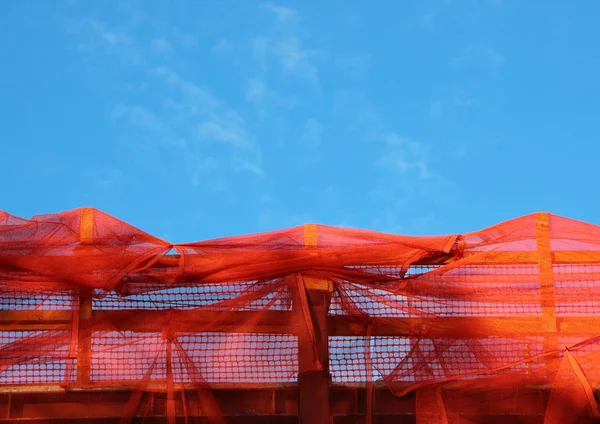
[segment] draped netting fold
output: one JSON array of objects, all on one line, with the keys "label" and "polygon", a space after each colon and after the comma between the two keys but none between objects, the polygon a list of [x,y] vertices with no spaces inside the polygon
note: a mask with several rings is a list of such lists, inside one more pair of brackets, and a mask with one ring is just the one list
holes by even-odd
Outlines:
[{"label": "draped netting fold", "polygon": [[[23,219],[0,211],[0,392],[3,387],[56,384],[68,388],[124,388],[134,392],[123,413],[124,421],[140,415],[140,398],[147,392],[167,393],[167,414],[175,414],[175,396],[185,414],[193,415],[191,396],[204,415],[219,423],[222,415],[211,389],[223,383],[254,385],[297,382],[299,372],[328,369],[332,384],[386,385],[399,398],[416,391],[416,415],[419,422],[462,423],[471,412],[490,410],[509,413],[539,413],[547,423],[569,423],[586,416],[600,418],[596,395],[600,374],[600,227],[546,213],[529,214],[476,232],[459,235],[415,237],[313,224],[269,232],[190,243],[168,243],[94,208],[81,209]],[[327,291],[327,363],[323,363],[318,333],[322,330],[311,309],[310,290]],[[525,387],[546,387],[549,397],[535,406],[522,394]]]}]

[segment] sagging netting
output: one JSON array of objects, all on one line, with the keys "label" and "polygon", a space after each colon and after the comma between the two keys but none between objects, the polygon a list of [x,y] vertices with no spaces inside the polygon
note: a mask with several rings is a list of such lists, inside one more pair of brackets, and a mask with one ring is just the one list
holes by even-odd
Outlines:
[{"label": "sagging netting", "polygon": [[[97,210],[84,208],[25,220],[0,211],[0,390],[18,386],[58,385],[67,388],[126,388],[138,392],[173,392],[192,387],[209,415],[218,421],[219,407],[209,393],[219,385],[295,384],[304,371],[327,371],[333,384],[386,385],[397,397],[417,392],[416,415],[421,422],[462,422],[461,413],[472,406],[468,394],[490,390],[489,407],[513,412],[533,408],[518,395],[524,387],[548,387],[549,400],[538,405],[548,424],[573,422],[581,416],[600,418],[596,397],[600,371],[600,227],[545,213],[533,214],[465,235],[413,237],[311,224],[285,230],[192,243],[171,244]],[[498,387],[513,393],[508,399],[492,396]],[[122,414],[134,416],[136,406],[133,400]],[[460,398],[450,394],[449,389],[464,389]]]}]

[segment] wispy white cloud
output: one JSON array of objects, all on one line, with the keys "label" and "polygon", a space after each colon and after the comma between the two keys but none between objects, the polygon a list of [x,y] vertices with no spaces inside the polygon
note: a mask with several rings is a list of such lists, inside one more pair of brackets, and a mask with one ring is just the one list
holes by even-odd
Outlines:
[{"label": "wispy white cloud", "polygon": [[253,56],[260,69],[265,73],[269,68],[269,62],[273,61],[279,65],[279,69],[285,74],[296,77],[306,79],[318,86],[318,70],[317,61],[325,56],[324,52],[320,49],[312,47],[306,47],[307,33],[306,28],[300,29],[298,25],[300,18],[299,13],[294,9],[267,2],[259,7],[274,16],[274,25],[264,34],[255,37],[252,44]]},{"label": "wispy white cloud", "polygon": [[251,78],[246,82],[245,91],[245,98],[247,102],[255,104],[257,106],[261,107],[261,111],[266,115],[266,109],[279,107],[292,108],[296,105],[296,101],[290,97],[283,97],[275,91],[268,87],[267,83],[263,79],[255,78]]},{"label": "wispy white cloud", "polygon": [[188,144],[194,145],[198,143],[217,143],[230,148],[232,157],[232,165],[235,170],[241,171],[245,170],[257,175],[263,174],[260,146],[254,140],[252,136],[248,131],[245,120],[238,112],[216,98],[208,89],[188,80],[173,70],[165,67],[153,69],[152,74],[162,79],[172,90],[172,97],[166,103],[174,122],[191,129]]},{"label": "wispy white cloud", "polygon": [[379,160],[380,165],[393,172],[405,175],[411,175],[415,177],[419,180],[427,180],[432,178],[432,174],[429,169],[428,163],[429,157],[429,147],[424,143],[404,137],[392,132],[381,135],[385,145],[384,152]]},{"label": "wispy white cloud", "polygon": [[[191,186],[217,192],[227,190],[236,174],[258,178],[265,174],[260,146],[241,113],[190,74],[181,57],[199,44],[196,37],[162,19],[152,19],[135,5],[128,9],[116,12],[118,16],[110,21],[80,16],[74,16],[66,22],[66,28],[85,61],[102,62],[102,69],[119,71],[126,67],[128,72],[115,72],[112,79],[121,90],[122,97],[116,95],[110,117],[118,132],[117,139],[122,140],[125,148],[134,152],[140,163],[156,172],[176,178],[184,177]],[[294,19],[292,11],[272,5],[265,5],[269,12],[278,20]],[[224,53],[234,48],[233,40],[222,38],[212,47],[215,53]],[[278,98],[273,91],[265,87],[264,97],[268,102]],[[109,186],[114,178],[112,174],[95,183],[100,186]],[[68,13],[79,13],[74,9]],[[265,44],[265,54],[269,51]]]},{"label": "wispy white cloud", "polygon": [[131,125],[142,128],[146,130],[159,133],[164,130],[164,125],[161,119],[153,112],[144,107],[136,105],[130,105],[119,103],[113,109],[111,113],[112,118],[126,121]]},{"label": "wispy white cloud", "polygon": [[[352,124],[350,128],[353,133],[360,134],[360,138],[370,143],[369,151],[372,157],[370,166],[374,166],[372,181],[373,185],[368,194],[376,204],[381,205],[374,213],[375,228],[390,230],[400,230],[392,225],[393,217],[401,218],[403,214],[411,214],[403,208],[411,202],[421,201],[428,196],[428,192],[437,191],[437,187],[447,186],[446,179],[436,167],[435,153],[427,142],[404,136],[398,131],[391,129],[378,112],[376,107],[369,103],[368,99],[354,92],[339,92],[340,113]],[[385,212],[387,208],[393,209],[390,213]]]},{"label": "wispy white cloud", "polygon": [[266,3],[261,5],[261,8],[275,15],[276,19],[279,23],[283,23],[298,18],[298,12],[294,9],[278,5],[271,3]]},{"label": "wispy white cloud", "polygon": [[133,44],[132,38],[123,33],[109,27],[105,24],[99,21],[93,19],[89,19],[88,22],[89,26],[100,39],[107,44],[112,46],[121,45],[129,45]]},{"label": "wispy white cloud", "polygon": [[176,72],[168,68],[163,67],[152,70],[152,74],[162,78],[168,86],[173,89],[174,98],[169,99],[167,104],[172,111],[176,111],[179,119],[186,119],[190,122],[196,122],[195,134],[202,140],[221,142],[237,148],[253,149],[257,147],[251,142],[251,138],[247,131],[245,122],[241,115],[221,102],[206,88],[184,78]]},{"label": "wispy white cloud", "polygon": [[99,54],[115,58],[123,65],[142,65],[144,61],[141,50],[133,38],[124,31],[118,28],[115,28],[103,22],[93,18],[82,18],[67,21],[66,26],[67,31],[77,37],[77,47],[82,54],[85,60],[92,60]]},{"label": "wispy white cloud", "polygon": [[431,174],[429,171],[425,162],[419,158],[412,157],[413,153],[401,150],[393,150],[386,153],[381,157],[381,164],[390,170],[397,173],[403,174],[407,174],[415,171],[419,179],[427,179],[431,178]]},{"label": "wispy white cloud", "polygon": [[231,117],[217,116],[212,115],[205,121],[200,123],[197,128],[197,134],[201,140],[211,142],[222,142],[238,148],[250,148],[251,144],[248,140],[243,121],[234,117],[232,120]]},{"label": "wispy white cloud", "polygon": [[[220,188],[216,191],[222,191],[226,185],[222,174],[230,170],[238,172],[247,172],[259,176],[264,174],[261,162],[261,154],[259,146],[254,143],[246,128],[244,120],[238,113],[219,102],[207,91],[184,79],[172,71],[167,71],[159,74],[165,77],[167,84],[172,83],[172,98],[165,102],[159,114],[141,106],[119,104],[113,110],[111,117],[145,133],[144,139],[156,143],[160,141],[167,147],[178,149],[181,153],[185,168],[189,175],[191,185],[196,188],[210,177],[211,184],[215,184]],[[210,176],[218,172],[216,180]]]},{"label": "wispy white cloud", "polygon": [[263,176],[265,173],[264,169],[258,165],[257,166],[257,161],[251,161],[247,159],[243,158],[235,158],[233,161],[234,168],[239,171],[247,171],[252,173],[258,176]]},{"label": "wispy white cloud", "polygon": [[414,230],[418,219],[423,217],[425,208],[433,207],[451,196],[454,188],[452,182],[446,178],[436,164],[435,151],[428,142],[404,136],[396,130],[390,130],[373,106],[365,105],[360,114],[361,118],[360,123],[356,130],[362,130],[372,146],[374,168],[371,187],[364,195],[368,199],[370,204],[377,205],[372,214],[373,220],[369,225],[375,229],[396,233],[410,232]]},{"label": "wispy white cloud", "polygon": [[312,49],[308,49],[303,46],[301,40],[295,37],[290,37],[275,43],[274,51],[282,67],[283,71],[291,75],[307,79],[316,84],[318,83],[318,73],[317,66],[313,63],[313,59],[321,54],[320,50]]},{"label": "wispy white cloud", "polygon": [[[122,28],[112,28],[97,19],[80,20],[75,32],[84,40],[90,54],[111,59],[111,64],[133,66],[129,75],[130,80],[123,84],[163,84],[162,89],[155,91],[162,94],[151,101],[152,106],[141,101],[117,102],[110,115],[118,125],[129,127],[127,138],[132,139],[135,131],[140,142],[136,148],[148,149],[166,147],[179,151],[193,186],[215,172],[224,173],[228,170],[263,175],[260,149],[249,132],[242,116],[235,110],[220,100],[207,88],[184,77],[171,66],[176,53],[176,45],[164,37],[153,38],[146,44],[148,51],[152,50],[161,54],[162,65],[151,65],[157,58],[150,55],[144,57],[141,43],[131,33]],[[193,40],[172,26],[171,33],[179,46],[191,44]]]},{"label": "wispy white cloud", "polygon": [[146,107],[141,105],[119,103],[113,107],[110,115],[114,122],[122,126],[123,130],[127,135],[128,143],[134,150],[138,150],[148,151],[159,148],[174,149],[187,149],[185,139],[177,129],[173,127],[169,121],[164,115],[164,110],[153,111]]},{"label": "wispy white cloud", "polygon": [[169,68],[164,67],[157,67],[151,70],[150,74],[163,78],[167,84],[171,86],[175,90],[186,99],[186,105],[190,108],[190,113],[207,113],[220,105],[219,101],[211,94],[209,90],[193,82],[181,77],[178,73]]}]

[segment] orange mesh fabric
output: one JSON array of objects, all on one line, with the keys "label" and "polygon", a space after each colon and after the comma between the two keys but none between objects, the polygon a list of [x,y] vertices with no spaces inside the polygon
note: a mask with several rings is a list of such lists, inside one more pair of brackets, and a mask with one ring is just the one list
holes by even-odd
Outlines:
[{"label": "orange mesh fabric", "polygon": [[[364,383],[372,392],[373,384],[385,384],[398,397],[416,391],[417,422],[468,423],[467,415],[493,410],[501,414],[538,413],[549,423],[574,423],[581,417],[600,418],[595,392],[600,380],[600,227],[544,213],[533,214],[469,234],[433,237],[412,237],[312,225],[259,234],[192,243],[170,244],[95,209],[86,208],[23,220],[0,211],[0,387],[52,384],[83,388],[127,388],[142,392],[166,392],[169,421],[174,422],[174,392],[180,392],[184,410],[187,396],[195,396],[205,414],[219,423],[220,413],[210,387],[224,383],[247,384],[294,383],[302,371],[329,369],[333,384]],[[328,364],[321,361],[318,332],[323,330],[311,312],[310,290],[330,291],[328,310]],[[549,399],[534,404],[518,394],[526,387],[549,387]],[[140,395],[133,395],[123,412],[124,422],[139,414]],[[503,394],[482,396],[481,392]]]}]

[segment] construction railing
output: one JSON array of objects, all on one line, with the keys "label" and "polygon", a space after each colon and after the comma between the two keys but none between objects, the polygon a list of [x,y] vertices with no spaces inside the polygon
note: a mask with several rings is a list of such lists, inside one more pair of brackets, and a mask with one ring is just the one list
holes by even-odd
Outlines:
[{"label": "construction railing", "polygon": [[95,209],[83,209],[23,219],[0,212],[0,420],[107,422],[230,422],[377,423],[390,422],[506,422],[512,418],[545,423],[592,422],[600,417],[595,395],[599,381],[600,299],[600,227],[544,213],[533,214],[469,234],[431,237],[411,237],[309,224],[281,231],[193,243],[173,244],[160,240]]}]

